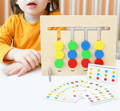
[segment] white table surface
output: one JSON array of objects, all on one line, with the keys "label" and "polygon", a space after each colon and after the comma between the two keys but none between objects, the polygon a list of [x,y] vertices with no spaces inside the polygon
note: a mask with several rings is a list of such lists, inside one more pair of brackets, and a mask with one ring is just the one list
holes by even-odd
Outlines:
[{"label": "white table surface", "polygon": [[[86,100],[83,99],[76,103],[66,103],[62,102],[50,101],[46,100],[45,97],[49,90],[56,84],[61,83],[66,80],[76,80],[83,79],[86,77],[84,76],[58,76],[52,77],[52,83],[49,83],[48,81],[48,77],[46,76],[42,76],[40,68],[32,72],[27,75],[21,77],[13,76],[9,76],[11,77],[5,76],[6,75],[2,72],[2,68],[5,66],[2,64],[0,64],[0,111],[119,111],[120,109],[120,99],[115,100],[105,103],[94,105],[89,104]],[[120,91],[120,82],[119,81],[116,85],[112,85],[107,86],[110,87],[114,89],[118,94]],[[120,66],[120,61],[117,61],[118,66]]]}]

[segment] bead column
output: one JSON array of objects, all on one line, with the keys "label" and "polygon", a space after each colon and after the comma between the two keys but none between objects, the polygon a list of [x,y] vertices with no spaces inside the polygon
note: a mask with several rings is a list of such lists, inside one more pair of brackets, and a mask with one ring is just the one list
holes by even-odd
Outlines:
[{"label": "bead column", "polygon": [[91,57],[91,52],[89,50],[91,46],[88,40],[88,31],[86,28],[84,31],[84,40],[81,44],[81,48],[83,49],[82,54],[83,55],[81,55],[83,59],[82,58],[81,64],[83,68],[88,68],[88,64],[92,62],[88,59]]}]

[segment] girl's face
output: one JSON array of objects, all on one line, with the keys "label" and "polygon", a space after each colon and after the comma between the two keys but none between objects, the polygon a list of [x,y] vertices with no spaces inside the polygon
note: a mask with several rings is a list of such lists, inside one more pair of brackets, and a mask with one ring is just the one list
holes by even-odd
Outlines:
[{"label": "girl's face", "polygon": [[35,15],[40,15],[46,8],[49,1],[50,3],[50,0],[17,0],[17,3],[23,12],[34,16]]}]

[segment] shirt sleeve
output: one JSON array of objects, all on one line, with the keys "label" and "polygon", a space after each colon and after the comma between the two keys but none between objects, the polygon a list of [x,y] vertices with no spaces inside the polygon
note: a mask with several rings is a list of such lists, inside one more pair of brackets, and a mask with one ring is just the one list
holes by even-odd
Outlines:
[{"label": "shirt sleeve", "polygon": [[14,17],[12,16],[10,17],[9,17],[5,24],[0,27],[0,62],[8,63],[12,61],[10,61],[4,59],[5,55],[14,47],[11,46],[14,35]]}]

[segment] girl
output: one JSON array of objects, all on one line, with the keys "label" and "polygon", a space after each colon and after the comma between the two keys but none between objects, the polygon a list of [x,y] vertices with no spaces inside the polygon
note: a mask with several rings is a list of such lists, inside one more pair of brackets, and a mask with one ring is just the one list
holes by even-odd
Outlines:
[{"label": "girl", "polygon": [[8,74],[8,75],[12,75],[16,74],[19,76],[24,75],[25,73],[30,71],[34,69],[40,65],[40,57],[41,59],[40,50],[40,24],[39,19],[40,21],[40,15],[58,15],[61,13],[57,12],[59,9],[59,0],[11,0],[11,7],[14,14],[15,15],[12,15],[0,29],[0,62],[9,63],[13,62],[4,69],[4,72]]}]

